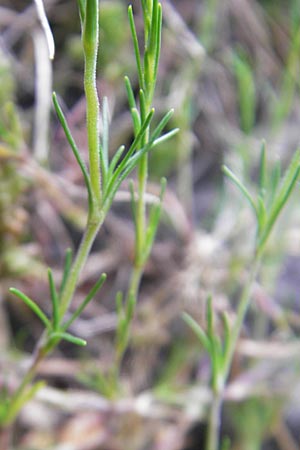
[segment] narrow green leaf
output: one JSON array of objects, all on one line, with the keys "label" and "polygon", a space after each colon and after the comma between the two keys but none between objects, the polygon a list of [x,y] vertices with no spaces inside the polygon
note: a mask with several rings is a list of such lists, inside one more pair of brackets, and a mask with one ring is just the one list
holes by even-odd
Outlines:
[{"label": "narrow green leaf", "polygon": [[268,190],[269,191],[268,200],[268,205],[271,207],[273,204],[281,178],[281,164],[280,160],[276,161],[276,162],[271,174],[270,186]]},{"label": "narrow green leaf", "polygon": [[170,131],[164,134],[158,138],[154,140],[153,145],[153,147],[157,146],[166,141],[174,136],[178,133],[180,129],[179,128],[175,128]]},{"label": "narrow green leaf", "polygon": [[152,100],[153,94],[155,88],[157,73],[159,58],[160,54],[161,38],[161,24],[162,20],[161,5],[159,5],[157,0],[154,0],[152,10],[150,30],[149,37],[146,47],[144,58],[144,66],[145,82],[147,89],[147,96],[150,101]]},{"label": "narrow green leaf", "polygon": [[255,120],[256,99],[255,82],[253,78],[253,72],[251,67],[247,61],[244,57],[240,56],[237,53],[233,55],[233,66],[235,74],[237,80],[239,108],[240,110],[240,123],[242,131],[249,134],[253,128]]},{"label": "narrow green leaf", "polygon": [[140,105],[140,109],[141,121],[142,123],[145,122],[147,113],[146,102],[145,93],[143,89],[140,89],[139,93]]},{"label": "narrow green leaf", "polygon": [[260,196],[264,199],[266,191],[267,185],[267,176],[266,157],[266,146],[265,141],[263,141],[261,146],[260,161],[260,169],[259,182],[260,192]]},{"label": "narrow green leaf", "polygon": [[[144,36],[145,46],[147,46],[147,44],[149,37],[151,25],[152,12],[153,4],[153,0],[142,0],[143,17],[144,23]],[[154,0],[154,1],[158,1],[156,0]]]},{"label": "narrow green leaf", "polygon": [[122,165],[124,168],[127,162],[135,151],[143,137],[147,130],[149,126],[154,115],[155,110],[151,109],[147,116],[145,120],[142,124],[140,129],[137,135],[134,139],[129,149],[123,159],[119,167],[120,171],[122,170]]},{"label": "narrow green leaf", "polygon": [[90,180],[88,172],[85,164],[81,157],[80,153],[69,129],[66,119],[60,106],[55,92],[53,94],[53,103],[58,117],[64,131],[66,137],[72,150],[76,160],[82,172],[88,193],[90,203],[92,200],[92,194]]},{"label": "narrow green leaf", "polygon": [[161,39],[162,19],[162,7],[160,3],[158,3],[157,16],[156,36],[156,48],[154,62],[154,67],[153,71],[154,75],[154,80],[156,80],[157,76],[159,60],[160,56],[161,43]]},{"label": "narrow green leaf", "polygon": [[131,109],[131,115],[133,123],[134,129],[134,134],[136,137],[140,129],[141,125],[141,120],[140,115],[137,109],[138,108],[135,108]]},{"label": "narrow green leaf", "polygon": [[53,326],[53,330],[57,330],[59,323],[59,312],[58,297],[54,281],[52,272],[50,268],[48,270],[48,279],[50,291],[51,300],[52,304]]},{"label": "narrow green leaf", "polygon": [[134,20],[133,13],[132,5],[129,5],[128,10],[128,15],[129,21],[132,37],[134,48],[135,55],[138,74],[140,88],[144,89],[144,79],[142,66],[139,48],[139,46],[136,29]]},{"label": "narrow green leaf", "polygon": [[72,251],[69,247],[66,251],[65,256],[64,268],[63,275],[59,292],[60,297],[65,287],[66,282],[70,272],[72,260]]},{"label": "narrow green leaf", "polygon": [[[114,172],[115,173],[110,174],[110,178],[108,182],[106,192],[103,199],[104,204],[108,198],[110,203],[122,181],[124,180],[125,176],[121,175],[122,172],[126,167],[132,155],[135,151],[139,143],[146,131],[151,121],[154,114],[153,108],[148,115],[145,121],[142,125],[137,135],[134,139],[129,149],[126,154],[123,158],[119,165]],[[128,173],[132,170],[130,170],[125,173]]]},{"label": "narrow green leaf", "polygon": [[149,38],[149,42],[147,46],[147,50],[151,56],[155,57],[154,56],[156,52],[157,42],[158,19],[158,2],[157,0],[153,0],[152,6],[151,23],[150,33]]},{"label": "narrow green leaf", "polygon": [[62,326],[64,330],[68,329],[71,324],[80,316],[82,312],[88,304],[94,297],[96,294],[100,289],[105,281],[107,277],[106,274],[103,273],[95,284],[89,292],[81,304],[75,311],[72,315],[70,319]]},{"label": "narrow green leaf", "polygon": [[98,0],[85,0],[85,8],[84,21],[83,32],[82,37],[83,45],[85,52],[92,56],[96,59],[96,55],[98,46],[99,24],[99,4]]},{"label": "narrow green leaf", "polygon": [[51,324],[47,317],[36,303],[23,293],[17,289],[15,288],[10,288],[9,291],[23,301],[36,315],[42,322],[45,326],[45,327],[49,329],[51,328]]},{"label": "narrow green leaf", "polygon": [[107,175],[107,179],[110,180],[111,176],[112,176],[115,169],[121,157],[125,150],[125,146],[123,145],[119,147],[112,159],[110,163],[109,168]]},{"label": "narrow green leaf", "polygon": [[230,352],[231,340],[231,331],[229,318],[227,313],[225,312],[224,311],[221,315],[221,317],[223,324],[224,341],[223,354],[223,362],[227,361],[229,352]]},{"label": "narrow green leaf", "polygon": [[135,294],[131,292],[130,292],[127,300],[126,309],[126,316],[127,325],[128,327],[131,322],[134,314],[137,299]]},{"label": "narrow green leaf", "polygon": [[208,330],[207,331],[208,338],[213,342],[213,339],[215,335],[214,324],[214,314],[212,302],[212,297],[210,294],[207,299],[206,306],[206,318]]},{"label": "narrow green leaf", "polygon": [[257,219],[258,219],[258,217],[257,208],[253,199],[247,188],[244,185],[237,177],[227,166],[223,165],[222,169],[224,173],[239,189],[244,196],[248,201],[254,212]]},{"label": "narrow green leaf", "polygon": [[172,109],[165,114],[159,123],[151,134],[150,141],[152,145],[160,137],[161,133],[166,126],[167,124],[170,120],[174,112],[174,110]]},{"label": "narrow green leaf", "polygon": [[260,236],[265,226],[267,219],[267,213],[263,198],[262,198],[260,194],[257,199],[257,207],[258,227],[258,231],[257,235]]},{"label": "narrow green leaf", "polygon": [[86,6],[85,4],[85,0],[77,0],[78,7],[79,11],[80,20],[81,22],[81,26],[83,26],[85,14],[85,10]]},{"label": "narrow green leaf", "polygon": [[211,348],[210,342],[206,334],[197,322],[188,314],[184,312],[182,316],[184,320],[187,324],[193,331],[206,351],[210,354]]},{"label": "narrow green leaf", "polygon": [[[122,182],[137,165],[137,164],[144,154],[148,152],[152,149],[154,143],[172,116],[174,110],[170,110],[162,119],[152,133],[148,143],[141,149],[128,159],[126,153],[126,157],[122,161],[111,178],[109,185],[106,191],[105,200],[105,211],[108,210],[119,187]],[[147,120],[143,125],[140,131],[139,135],[144,133],[147,128]],[[147,117],[151,114],[150,121],[155,110],[152,110]],[[134,150],[131,148],[135,145],[133,143],[130,149],[131,154]],[[137,141],[139,136],[137,136],[136,139]]]},{"label": "narrow green leaf", "polygon": [[266,242],[275,223],[281,211],[285,205],[294,187],[299,176],[300,170],[300,153],[298,150],[294,156],[291,162],[279,187],[279,191],[275,197],[273,204],[271,208],[267,222],[263,233],[258,246],[258,251],[261,251]]},{"label": "narrow green leaf", "polygon": [[137,107],[133,91],[132,86],[130,80],[128,76],[125,76],[124,78],[128,101],[130,109],[133,109]]},{"label": "narrow green leaf", "polygon": [[87,342],[83,339],[77,337],[71,334],[66,332],[57,331],[52,333],[51,332],[50,339],[54,338],[53,339],[65,340],[76,345],[81,346],[86,346],[87,344]]},{"label": "narrow green leaf", "polygon": [[126,75],[125,77],[125,84],[128,100],[128,102],[130,107],[132,120],[133,122],[135,136],[136,136],[140,128],[141,124],[141,119],[138,111],[133,91],[130,80]]}]

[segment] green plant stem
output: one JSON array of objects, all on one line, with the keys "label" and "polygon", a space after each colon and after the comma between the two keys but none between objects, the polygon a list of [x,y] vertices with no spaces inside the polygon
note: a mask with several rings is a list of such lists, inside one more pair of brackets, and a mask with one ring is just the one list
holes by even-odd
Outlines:
[{"label": "green plant stem", "polygon": [[14,393],[10,400],[9,406],[9,410],[6,416],[4,421],[2,423],[3,426],[9,426],[15,419],[15,417],[18,412],[17,404],[24,392],[35,376],[37,368],[40,362],[46,355],[46,353],[41,343],[43,339],[44,335],[43,335],[37,346],[36,350],[33,356],[29,367],[23,378],[21,383],[17,389]]},{"label": "green plant stem", "polygon": [[218,450],[219,446],[220,422],[221,424],[221,413],[223,400],[222,399],[222,394],[218,392],[213,392],[213,396],[209,414],[208,427],[207,437],[206,444],[206,450]]},{"label": "green plant stem", "polygon": [[130,283],[128,291],[128,295],[127,297],[133,296],[136,297],[138,292],[141,279],[143,271],[143,266],[134,266],[132,272],[130,280]]},{"label": "green plant stem", "polygon": [[[136,245],[135,266],[134,271],[142,265],[143,254],[145,237],[146,223],[146,206],[145,197],[148,175],[148,155],[144,155],[142,158],[138,168],[138,195],[137,206],[136,229]],[[144,146],[147,142],[145,139]]]},{"label": "green plant stem", "polygon": [[86,229],[82,238],[80,246],[61,295],[59,311],[60,317],[63,317],[71,302],[74,294],[79,277],[87,259],[96,236],[103,222],[105,213],[101,210],[101,189],[100,150],[100,128],[99,130],[100,112],[99,101],[96,83],[96,73],[99,42],[99,4],[98,0],[86,0],[86,7],[82,37],[85,61],[84,70],[84,87],[86,99],[86,113],[90,176],[92,196],[89,203],[88,219]]},{"label": "green plant stem", "polygon": [[260,262],[260,254],[257,254],[253,261],[251,270],[248,281],[243,290],[237,312],[237,314],[231,335],[229,347],[225,359],[223,369],[223,381],[225,386],[228,377],[237,343],[239,338],[246,315],[250,305],[252,289],[258,273]]},{"label": "green plant stem", "polygon": [[[104,219],[101,215],[97,215],[94,220],[89,220],[86,230],[84,234],[75,259],[66,282],[61,296],[59,313],[60,317],[63,317],[69,306],[73,297],[81,272],[84,266],[95,238],[102,224]],[[42,336],[38,344],[30,366],[25,375],[20,385],[14,394],[10,404],[9,414],[7,416],[5,423],[10,423],[14,418],[14,414],[15,406],[27,387],[32,381],[35,376],[38,365],[53,349],[56,346],[59,339],[50,341],[47,337],[46,331]]]},{"label": "green plant stem", "polygon": [[[129,303],[132,299],[136,302],[138,294],[140,283],[142,277],[143,271],[143,266],[134,266],[131,273],[130,281],[125,302],[126,313],[127,317],[128,334],[129,336],[129,331],[131,326],[132,316],[133,311],[129,311]],[[120,351],[116,351],[114,367],[114,377],[117,383],[119,375],[120,368],[125,351],[126,351],[127,345],[123,345]]]},{"label": "green plant stem", "polygon": [[[148,156],[146,153],[141,159],[137,168],[137,179],[138,184],[137,191],[137,198],[135,206],[135,258],[125,301],[125,309],[127,333],[126,334],[126,342],[117,346],[113,371],[116,386],[117,386],[120,368],[124,354],[128,345],[130,329],[134,311],[134,307],[137,300],[140,283],[146,262],[145,254],[147,254],[147,232],[148,228],[145,196],[146,192],[148,176]],[[133,39],[135,47],[136,58],[139,75],[140,93],[140,114],[142,124],[151,111],[155,87],[160,50],[161,36],[161,5],[155,0],[148,0],[142,2],[144,23],[144,58],[142,67],[135,27],[133,22],[132,9],[129,9]],[[149,143],[150,129],[148,125],[140,146],[145,147]]]},{"label": "green plant stem", "polygon": [[76,257],[72,266],[68,277],[65,284],[61,297],[60,304],[60,317],[62,317],[68,309],[73,297],[76,287],[78,281],[82,270],[85,264],[96,236],[100,229],[104,219],[103,215],[99,213],[93,220],[89,220],[88,224],[81,241]]},{"label": "green plant stem", "polygon": [[[134,270],[135,272],[139,267],[142,275],[143,258],[145,238],[145,231],[147,227],[146,214],[146,205],[145,198],[148,176],[148,154],[146,154],[142,157],[138,167],[138,195],[137,206],[136,229],[136,243],[135,266]],[[145,116],[147,116],[151,110],[152,98],[146,95],[145,110]],[[149,135],[150,131],[149,126],[145,134],[143,139],[142,146],[146,146],[149,141]],[[136,276],[133,271],[132,277],[135,278]]]},{"label": "green plant stem", "polygon": [[86,24],[83,33],[83,43],[85,60],[84,75],[84,87],[86,99],[86,116],[89,159],[91,184],[93,197],[91,202],[99,207],[101,199],[101,183],[100,160],[99,147],[100,149],[99,126],[99,119],[100,113],[99,100],[96,83],[96,76],[97,60],[99,40],[99,33],[98,18],[99,16],[98,1],[90,0],[87,3],[86,22],[91,18],[92,25]]},{"label": "green plant stem", "polygon": [[237,342],[240,336],[245,317],[249,308],[251,299],[251,294],[258,271],[260,263],[260,257],[256,255],[253,261],[251,270],[249,276],[249,278],[243,290],[237,312],[237,315],[233,327],[229,345],[225,358],[221,376],[220,377],[220,382],[217,389],[213,391],[213,399],[210,408],[207,439],[206,444],[206,450],[218,450],[219,448],[220,425],[221,421],[221,415],[223,404],[224,386],[225,388],[229,374],[235,350],[236,350]]}]

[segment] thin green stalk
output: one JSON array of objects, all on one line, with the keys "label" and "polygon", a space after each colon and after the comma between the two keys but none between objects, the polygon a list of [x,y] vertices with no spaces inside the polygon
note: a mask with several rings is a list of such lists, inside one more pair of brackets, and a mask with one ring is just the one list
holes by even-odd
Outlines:
[{"label": "thin green stalk", "polygon": [[217,389],[213,389],[213,398],[210,407],[208,426],[208,431],[206,445],[206,450],[218,450],[219,448],[220,427],[221,421],[221,415],[223,404],[223,400],[224,388],[226,385],[234,354],[246,315],[250,305],[252,288],[258,272],[260,260],[259,256],[254,258],[249,278],[243,290],[237,312],[237,316],[231,333],[228,347],[224,356],[224,360],[222,370],[220,374],[219,381]]},{"label": "thin green stalk", "polygon": [[36,370],[40,362],[45,356],[44,352],[41,346],[39,346],[34,354],[30,365],[21,383],[18,388],[14,393],[10,400],[9,409],[4,421],[0,424],[3,426],[8,426],[14,421],[15,417],[18,412],[17,404],[27,388],[34,378],[36,374]]},{"label": "thin green stalk", "polygon": [[78,281],[82,270],[90,252],[92,245],[101,226],[105,217],[100,217],[93,221],[89,222],[86,229],[81,241],[76,257],[72,266],[68,277],[65,284],[61,297],[60,304],[60,317],[62,317],[68,309],[73,297],[76,287]]},{"label": "thin green stalk", "polygon": [[143,271],[143,268],[138,266],[134,266],[131,276],[130,281],[130,285],[128,291],[128,297],[133,296],[135,296],[136,297],[138,292],[141,279]]},{"label": "thin green stalk", "polygon": [[61,296],[59,313],[61,317],[65,314],[72,300],[79,277],[89,254],[93,243],[104,219],[101,209],[101,182],[100,159],[99,151],[100,145],[100,135],[99,131],[100,113],[99,101],[96,83],[96,74],[99,39],[99,9],[98,0],[87,0],[83,27],[82,38],[85,58],[84,79],[84,87],[86,99],[86,112],[90,175],[92,195],[91,203],[89,204],[88,223],[75,259],[65,283]]},{"label": "thin green stalk", "polygon": [[253,285],[256,279],[260,263],[260,257],[256,256],[253,262],[251,270],[248,281],[243,290],[240,302],[238,306],[237,314],[234,325],[232,330],[227,352],[225,356],[224,364],[223,369],[223,374],[224,386],[226,382],[228,377],[234,354],[236,348],[237,342],[241,333],[242,327],[248,310],[250,305],[252,289],[253,289]]},{"label": "thin green stalk", "polygon": [[136,226],[136,251],[135,260],[134,264],[135,266],[133,270],[137,270],[140,266],[143,255],[145,235],[146,223],[146,206],[145,197],[147,184],[148,174],[148,156],[146,153],[142,158],[139,164],[138,169],[138,198],[137,203]]},{"label": "thin green stalk", "polygon": [[100,110],[96,82],[96,74],[99,38],[99,23],[98,25],[99,11],[98,0],[87,0],[86,7],[86,11],[83,29],[83,42],[85,62],[84,77],[84,87],[86,98],[86,116],[89,159],[91,184],[93,197],[93,201],[99,207],[101,199],[101,183],[100,160],[99,150],[100,146],[99,129],[99,124]]},{"label": "thin green stalk", "polygon": [[[128,286],[127,295],[125,301],[125,309],[127,332],[127,336],[129,336],[133,312],[134,312],[131,306],[131,302],[136,303],[137,298],[141,279],[143,272],[143,266],[138,267],[134,266],[131,274],[129,288]],[[115,355],[114,370],[113,369],[115,381],[119,376],[119,372],[123,357],[127,347],[128,342],[117,342],[117,347]]]},{"label": "thin green stalk", "polygon": [[213,392],[213,396],[209,414],[208,427],[207,437],[206,444],[206,450],[218,450],[219,448],[220,433],[221,417],[222,405],[223,401],[222,397],[222,393]]},{"label": "thin green stalk", "polygon": [[[144,54],[142,59],[140,53],[138,39],[135,26],[132,7],[129,7],[128,12],[139,78],[139,84],[140,90],[139,94],[140,108],[138,119],[133,115],[133,122],[136,129],[139,122],[144,123],[146,118],[152,110],[152,104],[156,82],[158,65],[160,53],[162,16],[161,4],[156,0],[142,0],[142,4],[144,24]],[[125,343],[117,344],[114,368],[113,370],[115,379],[119,376],[119,372],[122,359],[128,344],[130,330],[134,309],[137,299],[140,283],[146,262],[145,255],[149,250],[149,246],[147,242],[149,227],[147,216],[145,195],[146,193],[148,177],[148,153],[141,157],[137,167],[137,199],[133,199],[133,204],[135,224],[135,257],[126,298],[125,301],[125,319],[126,323],[125,327],[126,331]],[[146,147],[150,141],[150,125],[148,125],[141,142],[141,148]],[[132,110],[135,109],[135,101],[129,80],[127,78],[127,90],[129,93],[129,102]],[[125,320],[123,316],[120,320]]]}]

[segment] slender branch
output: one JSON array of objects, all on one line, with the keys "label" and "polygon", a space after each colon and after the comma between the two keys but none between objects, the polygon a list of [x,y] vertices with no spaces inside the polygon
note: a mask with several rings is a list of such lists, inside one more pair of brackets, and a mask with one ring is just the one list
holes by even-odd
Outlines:
[{"label": "slender branch", "polygon": [[208,428],[206,444],[206,450],[218,450],[219,446],[220,435],[221,415],[223,401],[222,397],[220,393],[214,392],[213,395],[212,402],[210,408],[208,424]]},{"label": "slender branch", "polygon": [[234,354],[236,348],[237,342],[240,336],[245,317],[249,308],[251,299],[251,294],[253,289],[253,285],[255,281],[259,269],[260,261],[260,257],[256,256],[253,262],[251,271],[249,277],[248,281],[243,290],[240,302],[238,306],[237,314],[236,318],[231,334],[228,351],[225,357],[223,373],[224,381],[224,385],[228,377]]},{"label": "slender branch", "polygon": [[100,156],[99,152],[100,144],[99,130],[100,112],[99,101],[96,83],[96,74],[99,38],[99,11],[98,0],[88,0],[86,4],[86,11],[83,32],[83,43],[85,60],[84,79],[84,86],[86,98],[86,115],[89,158],[91,183],[93,195],[93,200],[99,208],[101,197],[101,185]]},{"label": "slender branch", "polygon": [[90,252],[93,243],[99,230],[100,229],[104,219],[102,215],[99,219],[89,222],[84,234],[75,259],[71,268],[62,293],[60,303],[60,317],[63,317],[69,306],[74,294],[81,272],[84,266]]}]

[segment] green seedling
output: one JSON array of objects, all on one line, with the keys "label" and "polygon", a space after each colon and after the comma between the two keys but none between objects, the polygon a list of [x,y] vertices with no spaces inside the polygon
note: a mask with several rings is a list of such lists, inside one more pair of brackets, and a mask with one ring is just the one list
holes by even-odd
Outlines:
[{"label": "green seedling", "polygon": [[296,151],[283,177],[280,175],[281,171],[278,163],[270,173],[267,165],[265,144],[263,143],[261,149],[258,191],[255,196],[228,167],[224,166],[223,170],[226,175],[238,188],[252,209],[256,220],[256,235],[248,280],[243,288],[234,323],[230,324],[226,314],[221,315],[223,326],[223,340],[217,335],[214,324],[216,320],[210,297],[207,304],[206,331],[190,316],[184,313],[184,319],[195,333],[203,347],[209,355],[211,363],[211,378],[212,400],[210,410],[206,450],[217,450],[219,446],[219,439],[220,421],[224,390],[229,374],[234,354],[251,300],[252,288],[257,276],[262,258],[266,249],[267,242],[274,227],[296,184],[300,171],[300,152]]},{"label": "green seedling", "polygon": [[269,174],[266,158],[266,153],[265,144],[263,143],[261,148],[260,163],[259,190],[255,197],[250,191],[234,173],[227,167],[223,165],[223,171],[228,177],[239,189],[251,207],[255,216],[257,228],[255,247],[255,252],[258,257],[264,251],[265,245],[281,211],[285,205],[294,188],[299,176],[300,168],[300,152],[296,151],[283,177],[281,177],[281,168],[279,164],[276,164],[273,170]]}]

